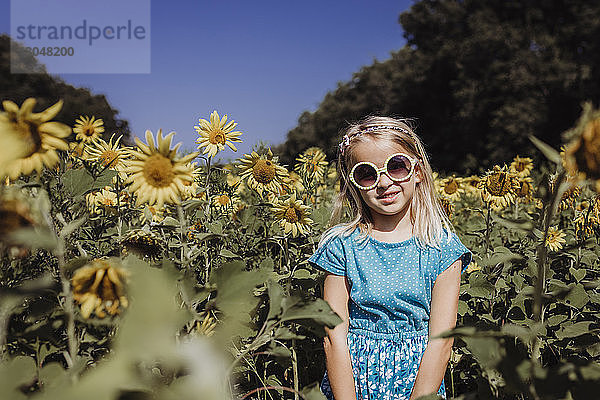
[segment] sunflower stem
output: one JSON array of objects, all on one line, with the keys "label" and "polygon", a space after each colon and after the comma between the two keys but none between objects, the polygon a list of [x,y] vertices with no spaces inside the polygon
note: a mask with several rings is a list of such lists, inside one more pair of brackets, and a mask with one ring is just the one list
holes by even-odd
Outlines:
[{"label": "sunflower stem", "polygon": [[486,202],[487,209],[486,222],[485,243],[485,252],[486,256],[489,255],[489,251],[491,246],[490,241],[490,226],[491,206],[491,202]]}]

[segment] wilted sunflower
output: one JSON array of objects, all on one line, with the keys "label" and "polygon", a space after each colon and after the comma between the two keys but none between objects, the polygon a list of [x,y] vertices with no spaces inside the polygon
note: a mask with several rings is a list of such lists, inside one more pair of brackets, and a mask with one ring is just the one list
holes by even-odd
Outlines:
[{"label": "wilted sunflower", "polygon": [[303,204],[302,201],[296,199],[296,193],[293,193],[289,198],[276,204],[271,210],[274,214],[275,219],[277,220],[286,235],[291,232],[293,237],[299,236],[297,234],[305,235],[307,230],[313,222],[308,216],[309,207]]},{"label": "wilted sunflower", "polygon": [[119,143],[122,137],[122,135],[117,138],[113,145],[113,139],[115,134],[113,134],[108,143],[100,137],[90,140],[86,146],[83,156],[86,160],[99,162],[103,167],[112,169],[118,172],[119,177],[124,181],[127,177],[125,171],[127,167],[126,160],[129,156],[129,150],[125,147],[119,147]]},{"label": "wilted sunflower", "polygon": [[261,196],[265,190],[269,192],[278,192],[281,188],[284,178],[288,177],[289,173],[285,167],[278,165],[278,157],[274,155],[269,147],[266,155],[259,155],[254,151],[249,155],[245,153],[244,158],[240,159],[240,164],[239,168],[241,169],[240,177],[247,180],[249,187],[258,191]]},{"label": "wilted sunflower", "polygon": [[578,175],[579,177],[595,181],[596,190],[600,192],[600,110],[592,110],[591,103],[585,103],[582,116],[579,121],[577,126],[569,132],[574,137],[569,144],[565,147],[565,166],[570,175]]},{"label": "wilted sunflower", "polygon": [[533,168],[532,158],[527,157],[521,157],[517,155],[512,162],[509,167],[511,172],[518,178],[523,178],[530,175],[530,173]]},{"label": "wilted sunflower", "polygon": [[496,165],[492,170],[488,171],[486,175],[482,178],[479,184],[479,188],[483,190],[481,193],[483,201],[487,203],[489,202],[492,207],[496,209],[506,207],[515,201],[515,192],[519,187],[518,183],[514,175],[508,170],[506,166],[500,167]]},{"label": "wilted sunflower", "polygon": [[451,201],[456,201],[460,199],[461,193],[464,193],[462,178],[453,175],[442,179],[439,182],[439,192],[443,198],[445,198]]},{"label": "wilted sunflower", "polygon": [[75,125],[73,128],[73,132],[77,134],[76,136],[76,140],[80,140],[83,144],[93,140],[97,138],[105,131],[104,124],[102,119],[96,119],[95,116],[90,117],[86,116],[81,116],[75,121]]},{"label": "wilted sunflower", "polygon": [[517,177],[518,187],[515,191],[516,199],[517,202],[528,203],[532,201],[533,199],[534,188],[533,183],[533,179],[528,176],[524,177],[518,178]]},{"label": "wilted sunflower", "polygon": [[199,150],[204,148],[203,154],[208,153],[209,157],[214,157],[218,151],[224,150],[226,145],[230,147],[233,151],[238,151],[232,142],[243,142],[239,138],[242,132],[232,130],[238,125],[232,120],[227,124],[227,114],[221,120],[216,110],[210,116],[210,122],[204,119],[199,119],[199,125],[194,126],[197,132],[200,136],[196,141]]},{"label": "wilted sunflower", "polygon": [[325,161],[326,155],[319,147],[310,147],[296,158],[297,163],[295,167],[295,171],[304,176],[309,180],[315,180],[321,182],[327,170],[327,167],[329,163]]},{"label": "wilted sunflower", "polygon": [[95,259],[90,263],[76,270],[71,280],[73,288],[73,298],[81,306],[81,313],[84,318],[89,318],[93,312],[98,318],[104,318],[107,313],[111,315],[119,314],[122,309],[128,307],[128,301],[125,295],[125,285],[128,274],[126,270],[120,267],[120,263],[118,259]]},{"label": "wilted sunflower", "polygon": [[136,229],[128,232],[121,241],[122,252],[124,256],[130,253],[135,254],[141,258],[153,261],[158,261],[162,256],[164,249],[159,237],[152,232],[141,229]]},{"label": "wilted sunflower", "polygon": [[576,199],[578,198],[581,192],[581,188],[576,184],[574,180],[567,180],[570,184],[569,188],[562,194],[558,209],[560,211],[572,208]]},{"label": "wilted sunflower", "polygon": [[582,212],[576,214],[574,221],[574,229],[576,238],[580,240],[586,239],[594,234],[594,228],[595,218],[587,212]]},{"label": "wilted sunflower", "polygon": [[0,138],[5,142],[10,142],[17,154],[4,161],[13,160],[3,167],[2,173],[15,180],[21,175],[30,175],[35,169],[39,174],[45,166],[51,168],[58,163],[59,159],[56,150],[68,150],[69,146],[66,141],[62,140],[71,134],[71,129],[65,124],[49,120],[56,116],[61,109],[63,104],[62,100],[40,113],[32,113],[37,100],[33,98],[27,98],[20,108],[12,101],[3,101],[2,104],[5,111],[0,112]]},{"label": "wilted sunflower", "polygon": [[550,227],[549,226],[545,244],[549,249],[551,251],[557,251],[561,249],[566,242],[567,241],[563,238],[567,235],[561,230],[554,227]]},{"label": "wilted sunflower", "polygon": [[177,149],[182,144],[178,144],[172,149],[170,148],[172,138],[175,132],[171,132],[163,139],[161,130],[160,128],[157,135],[157,146],[151,131],[147,130],[146,135],[147,145],[138,138],[134,138],[139,148],[131,152],[133,158],[127,162],[128,167],[126,170],[129,175],[125,183],[131,183],[130,190],[137,195],[137,205],[147,202],[151,205],[157,204],[160,209],[165,202],[179,204],[186,191],[184,182],[193,182],[193,171],[188,163],[197,156],[197,151],[181,158],[177,158]]}]

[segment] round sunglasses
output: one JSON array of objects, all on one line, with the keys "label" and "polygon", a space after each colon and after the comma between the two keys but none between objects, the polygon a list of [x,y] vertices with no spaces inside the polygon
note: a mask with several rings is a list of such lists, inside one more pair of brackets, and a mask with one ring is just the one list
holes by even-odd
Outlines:
[{"label": "round sunglasses", "polygon": [[385,172],[394,182],[399,182],[408,181],[411,177],[413,173],[415,164],[418,162],[418,158],[413,158],[404,153],[397,153],[389,156],[380,170],[374,163],[365,161],[357,163],[352,169],[350,173],[350,180],[356,187],[362,190],[368,190],[374,188],[378,184],[381,174]]}]

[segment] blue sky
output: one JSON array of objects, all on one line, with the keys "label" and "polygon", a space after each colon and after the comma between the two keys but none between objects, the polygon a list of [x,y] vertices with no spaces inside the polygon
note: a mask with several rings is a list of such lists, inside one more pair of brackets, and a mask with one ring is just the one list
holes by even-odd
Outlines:
[{"label": "blue sky", "polygon": [[[237,128],[243,132],[237,153],[228,149],[218,154],[217,159],[238,158],[260,140],[273,145],[283,142],[288,131],[293,128],[302,112],[315,110],[327,92],[336,88],[338,82],[349,80],[361,66],[389,58],[390,52],[402,48],[404,41],[397,17],[413,3],[407,0],[281,1],[155,1],[151,2],[151,74],[60,74],[65,81],[76,86],[88,87],[96,94],[105,94],[111,105],[120,111],[120,117],[129,120],[134,135],[142,137],[147,128],[156,133],[159,127],[165,132],[176,131],[175,142],[183,142],[182,148],[195,148],[196,133],[194,129],[199,117],[208,119],[214,109],[239,123]],[[0,32],[10,32],[9,12],[0,12]],[[8,8],[8,1],[1,6]]]}]

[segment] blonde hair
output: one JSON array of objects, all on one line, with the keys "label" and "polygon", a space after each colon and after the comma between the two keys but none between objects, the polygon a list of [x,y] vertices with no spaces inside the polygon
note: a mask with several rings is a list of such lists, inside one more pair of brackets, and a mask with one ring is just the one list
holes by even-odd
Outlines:
[{"label": "blonde hair", "polygon": [[[337,171],[340,181],[340,193],[336,196],[329,224],[330,228],[322,234],[319,243],[319,247],[332,237],[340,235],[348,236],[358,227],[360,231],[359,239],[363,241],[372,234],[373,222],[370,209],[362,198],[359,190],[349,180],[350,167],[354,165],[354,150],[359,144],[376,139],[400,145],[414,157],[418,158],[417,166],[420,170],[421,180],[416,186],[411,205],[410,216],[413,227],[413,234],[416,238],[419,246],[431,246],[439,248],[443,239],[449,240],[452,226],[441,205],[434,188],[433,176],[431,167],[423,145],[411,126],[408,119],[400,119],[378,116],[368,116],[363,119],[348,126],[344,133],[348,136],[349,140],[342,155],[338,149]],[[340,223],[345,206],[350,213],[350,222]],[[393,126],[402,129],[380,128],[365,133],[361,133],[366,129],[376,126]]]}]

